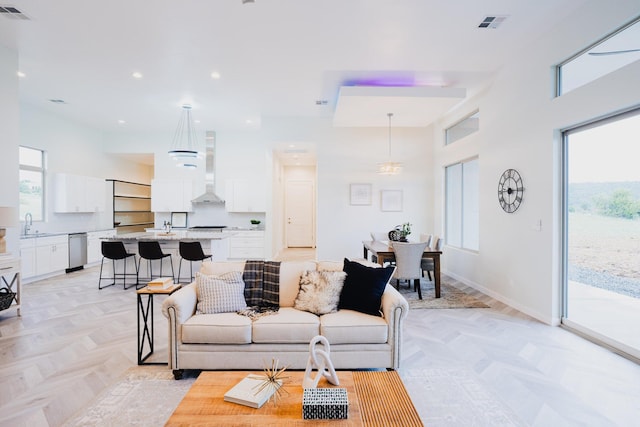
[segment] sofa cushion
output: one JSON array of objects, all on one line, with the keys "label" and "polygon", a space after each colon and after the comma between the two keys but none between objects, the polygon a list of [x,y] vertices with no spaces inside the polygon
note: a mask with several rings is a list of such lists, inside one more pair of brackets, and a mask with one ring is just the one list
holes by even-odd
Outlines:
[{"label": "sofa cushion", "polygon": [[182,342],[192,344],[247,344],[251,343],[252,322],[249,318],[233,313],[218,313],[216,314],[197,314],[188,319],[182,326]]},{"label": "sofa cushion", "polygon": [[309,270],[303,272],[300,278],[300,289],[298,294],[294,303],[294,308],[301,310],[310,312],[318,315],[330,313],[336,311],[344,281],[346,274],[342,271],[321,271]]},{"label": "sofa cushion", "polygon": [[280,264],[280,307],[293,307],[294,303],[299,291],[299,283],[302,272],[306,270],[316,270],[316,263],[313,261],[287,261]]},{"label": "sofa cushion", "polygon": [[230,272],[237,271],[244,272],[245,260],[240,261],[203,261],[200,268],[200,273],[208,275],[221,275]]},{"label": "sofa cushion", "polygon": [[388,339],[388,324],[383,318],[376,316],[366,314],[356,311],[344,309],[337,312],[324,315],[320,317],[320,333],[327,338],[330,344],[369,344],[386,343]]},{"label": "sofa cushion", "polygon": [[277,313],[263,316],[253,322],[252,334],[254,343],[309,343],[312,338],[319,334],[319,317],[311,313],[303,311],[297,310],[291,307],[281,307]]},{"label": "sofa cushion", "polygon": [[387,284],[396,269],[392,266],[375,268],[366,266],[358,262],[352,261],[345,258],[343,270],[347,275],[341,294],[338,309],[349,309],[377,316],[381,316],[380,309],[382,295]]},{"label": "sofa cushion", "polygon": [[244,297],[244,291],[245,285],[242,279],[242,272],[229,272],[219,276],[206,275],[196,272],[197,305],[196,314],[207,314],[231,312],[235,312],[243,309],[247,307]]}]

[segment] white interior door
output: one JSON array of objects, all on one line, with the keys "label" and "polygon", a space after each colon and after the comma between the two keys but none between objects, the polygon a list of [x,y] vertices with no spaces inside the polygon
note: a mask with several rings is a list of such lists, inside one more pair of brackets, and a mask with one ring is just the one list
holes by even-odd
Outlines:
[{"label": "white interior door", "polygon": [[286,182],[285,195],[285,221],[286,243],[287,247],[315,247],[314,230],[314,185],[312,181],[308,180],[291,180]]}]

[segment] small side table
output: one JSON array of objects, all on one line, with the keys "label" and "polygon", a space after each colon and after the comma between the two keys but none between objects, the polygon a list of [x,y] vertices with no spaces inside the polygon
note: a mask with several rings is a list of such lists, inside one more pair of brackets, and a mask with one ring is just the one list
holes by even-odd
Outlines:
[{"label": "small side table", "polygon": [[[154,335],[153,296],[157,294],[164,295],[169,295],[181,288],[182,284],[175,284],[170,287],[163,289],[150,289],[147,287],[137,290],[137,301],[138,309],[137,324],[138,332],[137,337],[138,365],[162,365],[167,362],[146,362],[144,361],[154,353]],[[149,347],[148,353],[143,356],[145,344]],[[147,296],[146,305],[143,301],[143,295]]]},{"label": "small side table", "polygon": [[[16,310],[17,316],[21,316],[21,283],[20,260],[19,258],[11,257],[0,257],[0,287],[5,287],[10,293],[15,291],[15,295],[11,305],[7,310]],[[6,280],[8,276],[10,280]]]}]

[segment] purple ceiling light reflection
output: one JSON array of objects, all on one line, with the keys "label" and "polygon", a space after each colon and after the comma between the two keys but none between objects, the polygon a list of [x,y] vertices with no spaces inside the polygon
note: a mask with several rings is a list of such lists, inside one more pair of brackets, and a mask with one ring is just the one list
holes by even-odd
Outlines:
[{"label": "purple ceiling light reflection", "polygon": [[354,79],[344,81],[344,86],[362,86],[385,87],[411,87],[416,86],[416,82],[414,76],[395,76],[393,77],[384,77],[374,78]]}]

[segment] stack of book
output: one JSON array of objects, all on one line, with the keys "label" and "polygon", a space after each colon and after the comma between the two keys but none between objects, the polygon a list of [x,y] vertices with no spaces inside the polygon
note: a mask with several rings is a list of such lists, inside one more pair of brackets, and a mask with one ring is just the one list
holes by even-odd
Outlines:
[{"label": "stack of book", "polygon": [[170,288],[174,283],[174,281],[172,277],[162,277],[151,280],[148,284],[147,287],[153,290]]}]

